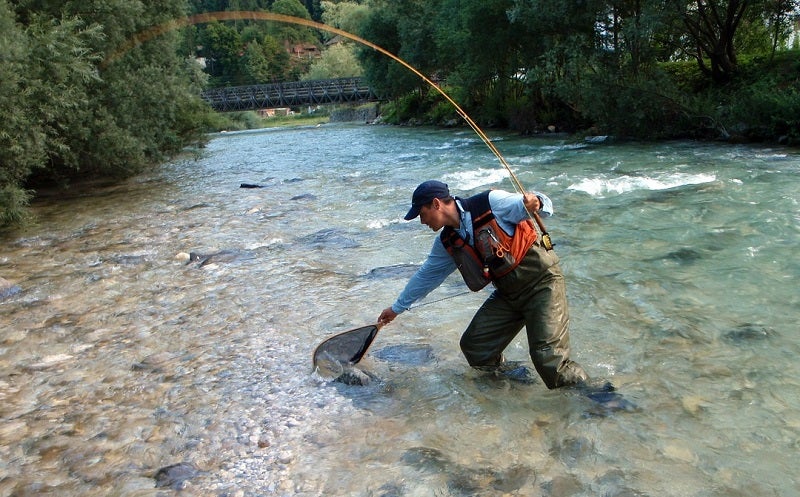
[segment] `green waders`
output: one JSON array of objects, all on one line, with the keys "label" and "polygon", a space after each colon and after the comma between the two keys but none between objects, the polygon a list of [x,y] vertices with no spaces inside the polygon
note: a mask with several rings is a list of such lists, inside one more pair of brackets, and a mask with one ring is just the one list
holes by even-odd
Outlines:
[{"label": "green waders", "polygon": [[477,312],[461,339],[460,346],[469,364],[480,369],[490,369],[503,361],[502,353],[524,326],[526,327],[531,358],[538,373],[549,389],[584,383],[588,380],[588,376],[579,364],[569,359],[569,316],[564,279],[556,252],[544,250],[537,242],[529,250],[520,265],[513,271],[495,282],[496,289]]}]

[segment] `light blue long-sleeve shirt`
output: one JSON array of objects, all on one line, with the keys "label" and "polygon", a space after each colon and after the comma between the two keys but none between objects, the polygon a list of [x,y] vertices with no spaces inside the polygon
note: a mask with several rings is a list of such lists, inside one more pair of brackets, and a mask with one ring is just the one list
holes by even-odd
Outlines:
[{"label": "light blue long-sleeve shirt", "polygon": [[[438,234],[434,241],[433,246],[425,262],[410,279],[392,306],[392,310],[399,314],[410,308],[413,303],[423,298],[440,285],[456,268],[454,260],[446,250]],[[492,190],[489,194],[489,201],[490,207],[500,227],[509,234],[513,236],[517,224],[529,216],[524,206],[522,194],[508,192],[500,190]],[[467,239],[469,244],[475,246],[472,234],[473,228],[471,214],[463,208],[460,202],[456,199],[456,203],[460,216],[461,222],[457,231],[463,239]],[[541,207],[539,214],[543,217],[548,217],[554,213],[551,199],[542,193],[534,192],[540,199]],[[469,233],[469,238],[465,237]]]}]

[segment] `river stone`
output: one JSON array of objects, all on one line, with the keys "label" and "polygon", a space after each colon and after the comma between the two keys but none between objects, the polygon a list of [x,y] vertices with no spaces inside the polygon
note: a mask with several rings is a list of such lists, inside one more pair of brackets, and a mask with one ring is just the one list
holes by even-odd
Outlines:
[{"label": "river stone", "polygon": [[17,293],[21,292],[21,288],[18,286],[13,284],[7,280],[0,278],[0,301],[10,297],[17,294]]},{"label": "river stone", "polygon": [[765,327],[752,323],[744,323],[725,333],[724,337],[728,340],[734,343],[741,343],[753,341],[758,341],[768,339],[775,335],[775,333],[773,329]]},{"label": "river stone", "polygon": [[208,265],[222,263],[229,263],[241,260],[254,258],[254,255],[245,251],[224,250],[219,252],[208,254],[199,254],[201,253],[190,252],[188,264],[195,262],[198,263],[197,267],[201,268]]},{"label": "river stone", "polygon": [[334,381],[342,384],[354,386],[365,386],[370,384],[373,380],[373,376],[363,370],[356,368],[346,368]]},{"label": "river stone", "polygon": [[329,228],[323,229],[312,234],[300,237],[298,240],[302,243],[306,244],[313,248],[320,249],[328,247],[345,248],[356,248],[362,245],[352,238],[346,235],[343,231],[338,229]]},{"label": "river stone", "polygon": [[197,467],[190,463],[184,462],[164,467],[158,470],[154,477],[156,481],[156,488],[168,487],[177,490],[182,490],[186,485],[187,481],[202,473]]},{"label": "river stone", "polygon": [[373,353],[376,358],[389,362],[410,365],[418,366],[430,363],[435,359],[431,346],[427,344],[419,344],[415,345],[393,345],[385,347]]},{"label": "river stone", "polygon": [[290,200],[296,201],[301,200],[315,200],[318,198],[316,195],[308,193],[304,193],[306,194],[302,194],[291,197]]}]

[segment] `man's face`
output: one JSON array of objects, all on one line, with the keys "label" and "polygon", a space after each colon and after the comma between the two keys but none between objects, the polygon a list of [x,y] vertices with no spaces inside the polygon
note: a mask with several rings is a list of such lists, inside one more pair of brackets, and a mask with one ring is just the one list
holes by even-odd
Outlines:
[{"label": "man's face", "polygon": [[444,225],[445,221],[443,211],[441,208],[442,204],[438,199],[434,199],[433,202],[422,207],[419,215],[421,224],[427,225],[435,232],[441,229]]}]

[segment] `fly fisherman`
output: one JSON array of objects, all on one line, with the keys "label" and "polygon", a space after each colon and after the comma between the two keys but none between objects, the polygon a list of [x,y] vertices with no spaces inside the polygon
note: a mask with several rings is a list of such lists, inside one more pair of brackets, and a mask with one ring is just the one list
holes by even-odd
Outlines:
[{"label": "fly fisherman", "polygon": [[584,384],[588,378],[582,367],[569,358],[569,317],[564,278],[555,252],[546,248],[550,243],[538,235],[528,212],[550,217],[553,212],[551,199],[540,193],[515,194],[499,190],[486,191],[467,198],[452,197],[446,184],[434,180],[421,183],[413,193],[411,207],[404,219],[411,220],[417,217],[435,232],[442,231],[436,238],[426,261],[410,279],[394,304],[382,311],[378,319],[380,325],[387,324],[437,287],[458,267],[470,290],[477,291],[490,282],[496,288],[477,312],[461,338],[460,347],[470,366],[490,372],[502,370],[504,359],[503,352],[522,328],[526,327],[530,354],[536,370],[549,389]]}]

